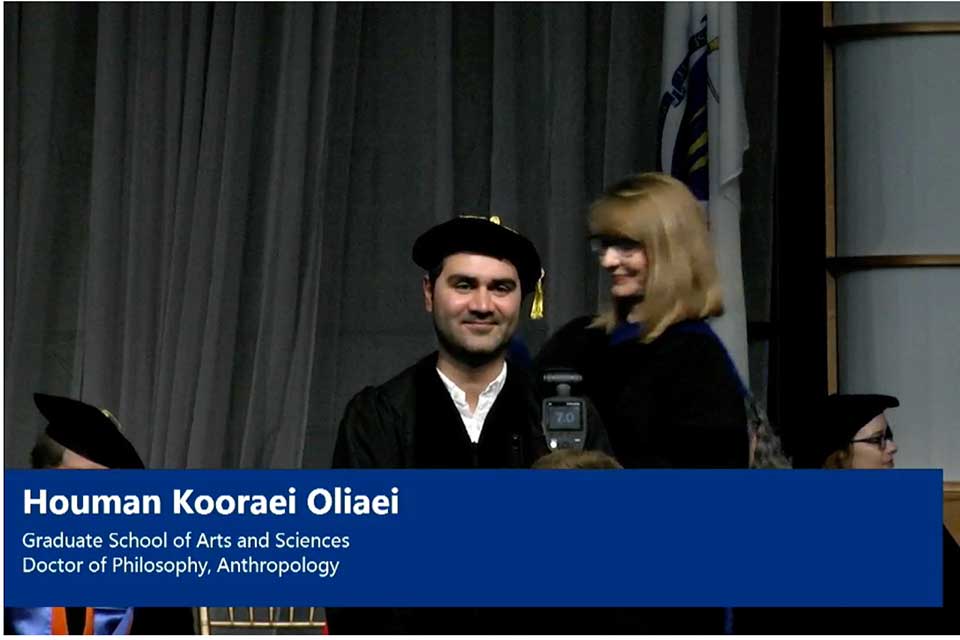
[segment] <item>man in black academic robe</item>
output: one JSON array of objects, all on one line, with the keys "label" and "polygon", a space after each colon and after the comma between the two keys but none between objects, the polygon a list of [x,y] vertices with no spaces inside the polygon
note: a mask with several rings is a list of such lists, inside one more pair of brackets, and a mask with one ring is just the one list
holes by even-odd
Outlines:
[{"label": "man in black academic robe", "polygon": [[502,389],[487,416],[478,443],[471,442],[457,409],[437,373],[438,353],[432,353],[379,387],[367,387],[355,396],[348,405],[341,423],[333,460],[334,468],[527,468],[547,451],[540,428],[539,409],[528,373],[518,368],[510,367]]},{"label": "man in black academic robe", "polygon": [[[506,364],[507,347],[517,327],[523,297],[538,288],[542,271],[538,254],[530,241],[491,218],[463,216],[429,229],[414,244],[413,260],[427,272],[422,283],[426,310],[432,314],[440,348],[379,387],[366,387],[349,402],[340,425],[333,458],[334,468],[527,468],[549,450],[541,432],[538,402],[529,374],[521,367]],[[350,608],[326,610],[331,633],[535,633],[540,627],[537,616],[524,609],[409,608],[405,609],[371,609]]]}]

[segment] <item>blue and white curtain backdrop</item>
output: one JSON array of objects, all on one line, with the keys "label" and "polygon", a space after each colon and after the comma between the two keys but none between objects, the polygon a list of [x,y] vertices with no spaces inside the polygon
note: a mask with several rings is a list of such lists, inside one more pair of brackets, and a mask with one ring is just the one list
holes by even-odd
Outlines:
[{"label": "blue and white curtain backdrop", "polygon": [[711,325],[726,346],[745,385],[749,386],[748,354],[740,237],[740,177],[743,167],[742,159],[749,142],[738,58],[736,3],[721,2],[667,3],[664,21],[662,95],[659,118],[659,170],[683,180],[704,205],[717,258],[723,291],[725,314],[711,321]]}]

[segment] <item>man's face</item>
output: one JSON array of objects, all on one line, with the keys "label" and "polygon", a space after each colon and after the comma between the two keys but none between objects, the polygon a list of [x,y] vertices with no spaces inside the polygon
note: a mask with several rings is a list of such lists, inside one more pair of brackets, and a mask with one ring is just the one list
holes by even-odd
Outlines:
[{"label": "man's face", "polygon": [[61,462],[58,466],[53,468],[60,469],[67,469],[72,470],[81,469],[85,470],[94,469],[101,470],[107,468],[69,449],[65,449]]},{"label": "man's face", "polygon": [[517,326],[522,298],[518,273],[513,263],[488,256],[469,253],[457,253],[447,257],[433,286],[426,277],[423,285],[426,310],[432,313],[436,331],[441,348],[456,360],[475,366],[489,362],[502,355]]}]

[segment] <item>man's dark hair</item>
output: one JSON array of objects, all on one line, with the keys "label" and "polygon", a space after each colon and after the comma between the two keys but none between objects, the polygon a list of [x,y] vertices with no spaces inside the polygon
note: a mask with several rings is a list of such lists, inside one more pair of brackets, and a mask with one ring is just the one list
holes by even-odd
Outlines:
[{"label": "man's dark hair", "polygon": [[45,433],[41,433],[38,437],[36,442],[30,454],[31,466],[34,469],[54,468],[59,466],[62,462],[65,450],[63,446],[51,438]]},{"label": "man's dark hair", "polygon": [[434,287],[437,279],[442,272],[443,268],[443,260],[441,263],[432,268],[427,273],[430,283],[431,287]]}]

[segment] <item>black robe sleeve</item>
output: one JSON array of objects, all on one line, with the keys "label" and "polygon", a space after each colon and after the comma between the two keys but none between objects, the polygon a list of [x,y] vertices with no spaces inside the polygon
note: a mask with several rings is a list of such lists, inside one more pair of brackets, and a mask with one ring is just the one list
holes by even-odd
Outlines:
[{"label": "black robe sleeve", "polygon": [[[339,427],[332,463],[332,468],[400,468],[407,465],[406,431],[402,417],[384,400],[381,390],[368,386],[351,399],[346,408]],[[401,610],[389,608],[347,607],[347,608],[326,608],[326,619],[331,633],[341,635],[366,634],[398,634],[406,631]]]},{"label": "black robe sleeve", "polygon": [[360,392],[348,403],[339,427],[332,463],[332,468],[398,468],[404,466],[402,427],[402,420],[391,407],[383,401],[378,390],[372,387],[367,387]]}]

